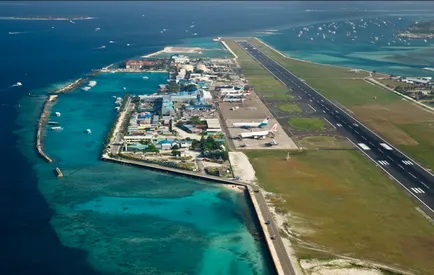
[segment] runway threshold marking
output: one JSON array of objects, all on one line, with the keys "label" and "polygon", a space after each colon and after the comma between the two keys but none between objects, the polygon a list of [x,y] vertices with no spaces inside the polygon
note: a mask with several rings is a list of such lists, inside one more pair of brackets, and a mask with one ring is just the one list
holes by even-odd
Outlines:
[{"label": "runway threshold marking", "polygon": [[413,165],[415,164],[408,160],[402,160],[402,164],[403,163],[406,165]]},{"label": "runway threshold marking", "polygon": [[378,162],[382,165],[386,166],[389,165],[389,162],[388,162],[384,160],[379,160]]},{"label": "runway threshold marking", "polygon": [[420,193],[425,193],[425,191],[424,191],[420,188],[411,188],[411,190],[415,193],[422,194]]}]

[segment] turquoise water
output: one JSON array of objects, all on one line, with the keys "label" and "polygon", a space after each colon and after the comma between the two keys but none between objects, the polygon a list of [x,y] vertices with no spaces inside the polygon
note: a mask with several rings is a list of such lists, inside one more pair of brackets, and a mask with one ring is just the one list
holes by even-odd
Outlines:
[{"label": "turquoise water", "polygon": [[290,26],[253,32],[252,34],[259,37],[264,41],[289,56],[320,63],[372,70],[389,74],[408,76],[433,76],[434,73],[423,69],[425,67],[434,67],[434,39],[399,39],[396,35],[399,29],[404,29],[414,21],[430,20],[433,16],[425,14],[404,15],[396,14],[385,16],[376,15],[360,17],[356,17],[346,20],[311,22],[307,24],[294,24]]},{"label": "turquoise water", "polygon": [[[251,234],[258,229],[243,193],[235,192],[213,184],[132,167],[99,161],[103,143],[116,115],[114,97],[122,96],[127,92],[134,94],[153,93],[160,83],[165,83],[167,74],[163,73],[132,74],[108,73],[94,77],[98,84],[88,91],[78,88],[71,92],[59,96],[58,101],[53,105],[52,112],[61,112],[61,117],[52,116],[51,120],[59,122],[64,129],[60,131],[47,130],[44,138],[45,152],[55,160],[52,165],[36,160],[34,166],[38,179],[38,188],[56,214],[50,221],[63,245],[86,251],[89,264],[96,270],[108,274],[273,274],[270,260],[263,243],[255,241]],[[28,97],[21,101],[21,107],[28,110],[27,114],[22,113],[18,121],[22,130],[16,134],[25,136],[26,130],[30,133],[39,114],[44,98]],[[33,136],[21,139],[20,148],[32,148]],[[52,170],[58,166],[64,174],[64,178],[57,179]],[[32,152],[23,150],[25,154],[34,159]],[[88,128],[92,130],[91,135],[85,132]],[[150,79],[144,80],[145,74]]]}]

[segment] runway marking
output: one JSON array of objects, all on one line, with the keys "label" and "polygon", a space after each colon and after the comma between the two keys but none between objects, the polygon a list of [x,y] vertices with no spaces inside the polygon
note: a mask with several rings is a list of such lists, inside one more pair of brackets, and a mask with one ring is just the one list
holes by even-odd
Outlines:
[{"label": "runway marking", "polygon": [[379,160],[378,162],[382,165],[386,166],[390,164],[386,161],[384,160]]},{"label": "runway marking", "polygon": [[417,177],[411,173],[409,171],[409,176],[410,174],[413,178],[417,179]]},{"label": "runway marking", "polygon": [[419,182],[423,185],[428,189],[431,189],[423,182]]},{"label": "runway marking", "polygon": [[384,154],[384,152],[380,149],[378,149],[380,152]]},{"label": "runway marking", "polygon": [[335,130],[336,128],[330,121],[325,118],[323,119],[326,120]]},{"label": "runway marking", "polygon": [[375,145],[371,142],[368,143],[372,146],[373,146]]},{"label": "runway marking", "polygon": [[323,101],[325,100],[321,99],[322,102],[325,102]]},{"label": "runway marking", "polygon": [[336,113],[340,113],[336,110],[335,111]]},{"label": "runway marking", "polygon": [[366,144],[362,143],[358,143],[358,146],[364,150],[370,150],[370,149]]},{"label": "runway marking", "polygon": [[351,129],[353,128],[349,125],[348,127]]},{"label": "runway marking", "polygon": [[310,102],[314,102],[311,100],[310,98]]},{"label": "runway marking", "polygon": [[359,134],[359,132],[355,130],[354,132],[358,134]]},{"label": "runway marking", "polygon": [[394,160],[389,156],[386,157],[388,158],[392,161]]},{"label": "runway marking", "polygon": [[339,127],[342,127],[342,124],[339,123],[335,124]]},{"label": "runway marking", "polygon": [[426,192],[424,191],[420,188],[411,188],[412,191],[419,194],[424,193]]},{"label": "runway marking", "polygon": [[399,164],[397,165],[402,169],[404,169],[404,167]]},{"label": "runway marking", "polygon": [[315,112],[316,112],[316,108],[315,110],[309,103],[308,106]]},{"label": "runway marking", "polygon": [[393,150],[388,144],[384,143],[380,143],[381,146],[387,150]]},{"label": "runway marking", "polygon": [[406,165],[413,165],[415,164],[408,160],[402,160],[402,164],[403,163]]},{"label": "runway marking", "polygon": [[326,113],[325,109],[324,111],[323,109],[323,113]]},{"label": "runway marking", "polygon": [[362,139],[367,140],[366,137],[362,136]]},{"label": "runway marking", "polygon": [[299,99],[303,99],[299,96],[298,97]]}]

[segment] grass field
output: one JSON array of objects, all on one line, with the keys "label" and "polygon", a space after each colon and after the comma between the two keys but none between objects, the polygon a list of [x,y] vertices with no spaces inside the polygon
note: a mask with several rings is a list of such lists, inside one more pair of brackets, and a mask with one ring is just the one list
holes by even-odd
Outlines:
[{"label": "grass field", "polygon": [[292,127],[299,130],[305,130],[309,131],[318,130],[324,130],[325,128],[326,123],[323,119],[319,118],[309,118],[297,117],[293,117],[288,120],[289,125]]},{"label": "grass field", "polygon": [[241,65],[244,76],[249,80],[249,85],[254,87],[255,91],[266,98],[273,99],[287,99],[289,100],[293,98],[289,93],[290,91],[286,86],[276,79],[265,69],[234,42],[229,40],[225,41],[238,57],[237,61]]},{"label": "grass field", "polygon": [[283,104],[279,104],[278,107],[279,110],[291,113],[300,113],[302,111],[298,105],[293,103],[281,103]]},{"label": "grass field", "polygon": [[289,161],[284,161],[287,151],[251,151],[247,154],[255,169],[260,184],[265,190],[281,195],[281,199],[273,199],[279,212],[291,212],[288,225],[298,238],[293,240],[297,255],[302,258],[325,257],[333,258],[335,254],[370,260],[421,274],[434,274],[434,226],[415,210],[416,204],[398,187],[377,168],[357,151],[348,150],[316,151],[294,153]]},{"label": "grass field", "polygon": [[434,168],[434,146],[434,116],[409,102],[404,100],[398,95],[369,83],[365,82],[362,78],[370,75],[368,72],[353,73],[346,68],[300,61],[282,56],[255,39],[250,41],[271,57],[298,76],[305,80],[310,85],[329,99],[342,105],[365,124],[394,145],[401,148],[414,158],[429,168]]},{"label": "grass field", "polygon": [[353,148],[353,146],[348,140],[331,136],[308,136],[296,141],[298,145],[299,146],[304,148],[307,149],[328,148],[328,149],[332,148],[337,149],[337,148],[346,149]]}]

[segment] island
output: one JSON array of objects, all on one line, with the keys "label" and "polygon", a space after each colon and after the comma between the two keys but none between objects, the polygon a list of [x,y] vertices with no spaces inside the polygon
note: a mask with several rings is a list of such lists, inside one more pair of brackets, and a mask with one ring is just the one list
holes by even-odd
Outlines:
[{"label": "island", "polygon": [[50,16],[46,17],[38,16],[27,16],[19,17],[14,16],[16,17],[0,17],[0,20],[44,20],[51,21],[49,20],[58,21],[78,20],[88,20],[95,19],[95,17],[84,16],[76,17],[60,17]]},{"label": "island", "polygon": [[398,37],[402,37],[420,39],[430,39],[434,38],[434,20],[429,20],[431,21],[418,22],[416,21],[412,23],[409,27],[398,34]]}]

